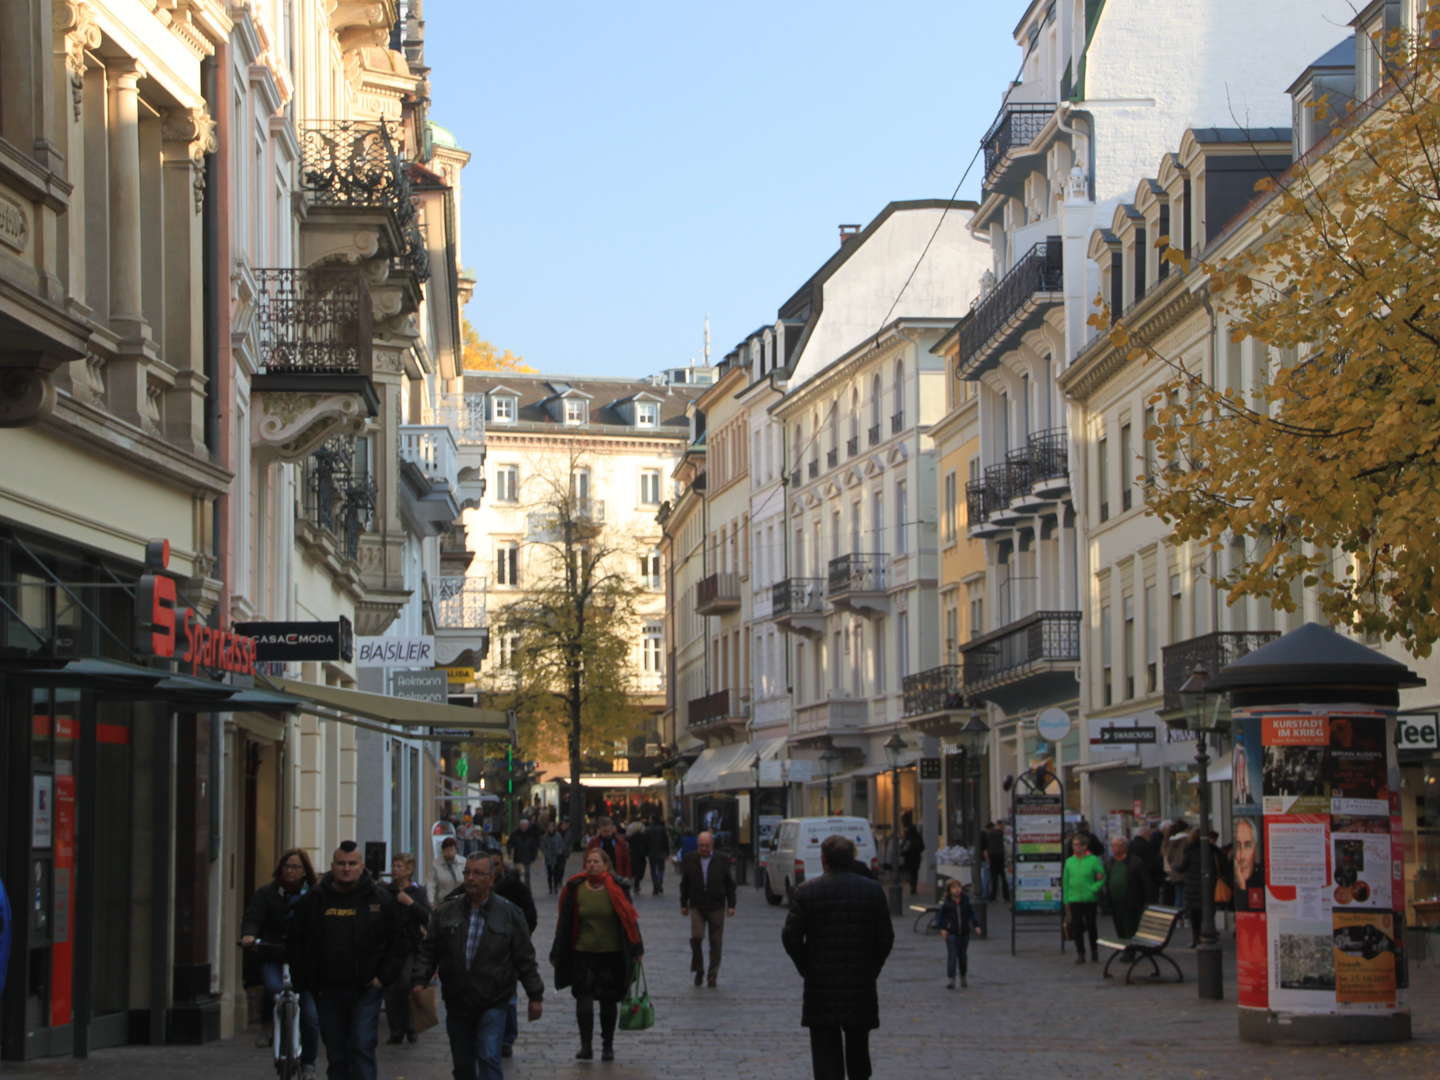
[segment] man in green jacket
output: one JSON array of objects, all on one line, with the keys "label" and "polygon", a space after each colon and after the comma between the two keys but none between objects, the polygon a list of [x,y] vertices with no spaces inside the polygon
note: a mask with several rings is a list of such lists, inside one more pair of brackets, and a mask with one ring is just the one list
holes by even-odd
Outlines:
[{"label": "man in green jacket", "polygon": [[1077,832],[1071,839],[1072,854],[1064,863],[1062,881],[1063,895],[1070,935],[1076,946],[1078,964],[1085,963],[1085,938],[1088,933],[1091,962],[1098,962],[1098,941],[1097,908],[1106,877],[1105,868],[1099,856],[1089,853],[1089,836]]}]

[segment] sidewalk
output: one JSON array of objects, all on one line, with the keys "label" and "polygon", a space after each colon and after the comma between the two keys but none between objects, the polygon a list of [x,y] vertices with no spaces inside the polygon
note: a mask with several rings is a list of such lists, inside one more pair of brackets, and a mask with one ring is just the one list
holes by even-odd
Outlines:
[{"label": "sidewalk", "polygon": [[[1175,951],[1187,981],[1125,985],[1119,979],[1100,980],[1100,964],[1075,965],[1053,936],[1021,934],[1016,957],[1009,956],[1009,916],[998,903],[990,911],[991,937],[971,942],[969,990],[945,990],[944,951],[938,936],[913,933],[914,912],[895,920],[896,946],[880,981],[882,1028],[871,1036],[876,1079],[966,1073],[1000,1078],[1027,1075],[1087,1078],[1114,1072],[1130,1080],[1248,1079],[1333,1080],[1440,1076],[1440,969],[1417,971],[1410,997],[1416,1037],[1411,1043],[1371,1047],[1267,1048],[1239,1042],[1233,996],[1233,946],[1225,939],[1226,1002],[1200,1001],[1196,995],[1194,953],[1183,947]],[[694,988],[688,970],[688,920],[680,918],[673,877],[665,897],[637,899],[658,1025],[645,1033],[618,1033],[616,1064],[577,1063],[574,1012],[570,994],[552,991],[547,956],[552,936],[554,904],[541,887],[537,950],[547,985],[544,1017],[536,1025],[523,1023],[515,1058],[505,1065],[506,1080],[734,1080],[738,1077],[802,1079],[810,1075],[808,1037],[799,1024],[801,983],[778,941],[786,909],[769,907],[754,888],[740,887],[738,916],[727,925],[719,989]],[[237,1080],[272,1075],[266,1051],[251,1048],[251,1032],[235,1040],[198,1047],[141,1047],[102,1051],[83,1063],[67,1059],[0,1066],[0,1078],[22,1080]],[[425,1033],[415,1048],[380,1047],[380,1076],[386,1080],[443,1080],[451,1075],[443,1028]]]}]

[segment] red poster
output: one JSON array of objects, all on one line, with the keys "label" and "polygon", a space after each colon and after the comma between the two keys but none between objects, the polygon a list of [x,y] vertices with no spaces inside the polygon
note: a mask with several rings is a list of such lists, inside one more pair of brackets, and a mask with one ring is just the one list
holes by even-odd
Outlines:
[{"label": "red poster", "polygon": [[1236,912],[1236,953],[1238,1002],[1241,1007],[1268,1008],[1268,971],[1266,917],[1262,912]]},{"label": "red poster", "polygon": [[[58,1027],[70,1024],[73,1017],[74,870],[76,847],[76,781],[73,775],[57,775],[55,779],[55,823],[52,897],[55,916],[53,943],[51,947],[51,980],[50,1027]],[[57,732],[67,719],[57,718]]]}]

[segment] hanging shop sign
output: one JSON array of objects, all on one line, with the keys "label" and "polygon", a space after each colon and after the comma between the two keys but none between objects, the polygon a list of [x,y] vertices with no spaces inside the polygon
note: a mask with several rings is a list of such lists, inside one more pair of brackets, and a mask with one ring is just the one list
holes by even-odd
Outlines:
[{"label": "hanging shop sign", "polygon": [[411,671],[395,670],[390,673],[391,686],[390,691],[392,696],[411,700],[426,701],[438,704],[448,704],[448,681],[444,670]]},{"label": "hanging shop sign", "polygon": [[1398,750],[1407,751],[1429,751],[1440,750],[1440,714],[1404,715],[1397,717],[1395,742]]},{"label": "hanging shop sign", "polygon": [[472,667],[449,667],[442,669],[446,675],[448,683],[461,685],[476,681],[476,669]]},{"label": "hanging shop sign", "polygon": [[236,631],[254,637],[256,644],[256,659],[263,662],[276,662],[330,660],[351,661],[354,657],[354,636],[350,620],[342,615],[336,622],[251,622],[236,625]]},{"label": "hanging shop sign", "polygon": [[435,665],[435,647],[433,635],[408,637],[385,637],[363,636],[356,639],[356,663],[361,667],[398,668],[429,668]]},{"label": "hanging shop sign", "polygon": [[238,625],[231,631],[207,625],[191,607],[179,608],[176,580],[167,573],[170,557],[169,540],[152,540],[146,545],[145,570],[140,579],[137,592],[137,610],[140,614],[135,648],[144,654],[164,659],[177,659],[195,675],[201,668],[254,676],[257,658],[256,641]]}]

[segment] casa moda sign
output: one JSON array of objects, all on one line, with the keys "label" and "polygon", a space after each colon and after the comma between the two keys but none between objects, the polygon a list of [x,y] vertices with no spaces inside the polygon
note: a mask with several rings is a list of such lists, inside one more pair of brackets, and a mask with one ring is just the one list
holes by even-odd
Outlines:
[{"label": "casa moda sign", "polygon": [[320,660],[349,661],[353,659],[354,636],[352,626],[348,618],[341,616],[337,622],[256,622],[237,624],[236,630],[255,637],[257,648],[257,659],[263,662],[278,662]]},{"label": "casa moda sign", "polygon": [[237,627],[234,632],[207,625],[191,607],[179,608],[176,581],[167,574],[171,547],[167,539],[147,542],[144,573],[138,582],[137,609],[140,613],[137,648],[143,653],[165,659],[177,659],[195,674],[202,668],[248,675],[255,675],[256,642]]}]

